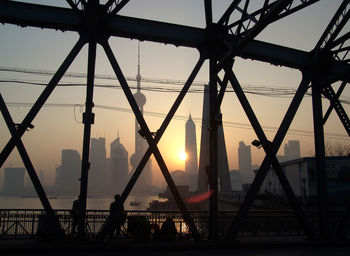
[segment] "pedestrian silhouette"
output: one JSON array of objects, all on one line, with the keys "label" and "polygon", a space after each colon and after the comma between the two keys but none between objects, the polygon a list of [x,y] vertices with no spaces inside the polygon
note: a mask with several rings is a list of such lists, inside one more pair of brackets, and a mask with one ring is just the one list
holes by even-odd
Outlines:
[{"label": "pedestrian silhouette", "polygon": [[119,194],[118,194],[114,196],[115,201],[110,204],[110,214],[107,219],[103,226],[101,228],[97,236],[97,240],[102,240],[108,236],[109,240],[119,236],[121,228],[121,227],[124,223],[126,219],[126,216],[122,202]]},{"label": "pedestrian silhouette", "polygon": [[78,199],[74,200],[72,207],[72,210],[70,211],[72,218],[72,226],[71,233],[74,234],[72,235],[77,234],[76,228],[79,224],[79,218],[81,207],[81,199],[79,195]]}]

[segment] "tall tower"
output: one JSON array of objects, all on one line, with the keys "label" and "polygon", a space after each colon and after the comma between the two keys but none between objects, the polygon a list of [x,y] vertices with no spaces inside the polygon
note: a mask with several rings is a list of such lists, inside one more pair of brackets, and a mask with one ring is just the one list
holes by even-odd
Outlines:
[{"label": "tall tower", "polygon": [[[147,143],[144,138],[140,136],[139,132],[138,132],[141,128],[136,118],[135,119],[135,152],[130,158],[130,163],[132,167],[132,173],[134,172],[147,149]],[[138,180],[135,190],[138,191],[149,191],[153,184],[152,177],[151,160],[149,159],[142,172]],[[136,81],[137,79],[137,91],[134,95],[134,97],[142,115],[143,115],[143,107],[146,103],[146,99],[145,95],[141,91],[141,85],[140,62],[140,41],[138,44],[138,63]]]},{"label": "tall tower", "polygon": [[[200,150],[199,168],[198,177],[198,186],[197,190],[202,192],[208,190],[208,176],[207,169],[209,165],[209,85],[205,85],[204,90],[203,104],[202,121],[201,141]],[[217,155],[218,163],[218,169],[219,187],[221,192],[228,192],[232,191],[231,186],[230,176],[225,142],[223,129],[222,125],[218,125],[217,133],[218,157]]]},{"label": "tall tower", "polygon": [[196,136],[196,129],[195,124],[192,119],[190,114],[189,118],[186,123],[185,128],[185,151],[187,155],[187,158],[185,162],[185,172],[187,176],[189,185],[190,191],[195,191],[197,187],[197,183],[198,163],[197,151]]},{"label": "tall tower", "polygon": [[243,178],[243,183],[251,183],[254,177],[252,170],[251,151],[251,146],[249,145],[244,145],[246,144],[242,141],[240,141],[239,144],[238,152],[238,156],[239,170]]}]

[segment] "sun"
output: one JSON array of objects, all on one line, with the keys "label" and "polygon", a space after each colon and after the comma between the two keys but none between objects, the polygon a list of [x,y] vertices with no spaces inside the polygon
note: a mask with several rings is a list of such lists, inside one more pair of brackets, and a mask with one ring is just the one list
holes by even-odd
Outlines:
[{"label": "sun", "polygon": [[183,161],[185,161],[187,159],[187,155],[185,151],[181,151],[179,154],[179,158]]}]

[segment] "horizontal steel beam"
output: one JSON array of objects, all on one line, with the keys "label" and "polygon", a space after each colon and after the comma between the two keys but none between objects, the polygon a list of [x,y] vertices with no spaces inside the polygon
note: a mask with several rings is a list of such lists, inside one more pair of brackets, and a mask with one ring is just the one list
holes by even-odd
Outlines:
[{"label": "horizontal steel beam", "polygon": [[18,25],[23,27],[28,26],[53,29],[65,31],[78,31],[81,27],[82,20],[78,14],[72,9],[57,7],[47,6],[35,4],[23,3],[12,1],[0,1],[0,23],[8,23]]},{"label": "horizontal steel beam", "polygon": [[[194,48],[200,48],[205,46],[209,38],[207,29],[167,23],[136,18],[115,15],[105,19],[106,23],[101,25],[108,36],[114,36],[140,40],[156,42]],[[80,15],[74,10],[66,8],[47,6],[9,1],[0,1],[0,22],[13,24],[21,26],[28,26],[53,29],[65,31],[75,31],[79,32],[84,31],[86,25],[82,20]],[[250,40],[242,50],[237,53],[237,56],[270,63],[275,65],[284,66],[301,70],[312,66],[312,54],[308,52],[273,44],[255,40]],[[331,79],[336,81],[340,79],[344,80],[344,76],[350,72],[350,65],[335,61],[331,67]],[[236,40],[235,36],[227,34],[225,38],[229,41]]]}]

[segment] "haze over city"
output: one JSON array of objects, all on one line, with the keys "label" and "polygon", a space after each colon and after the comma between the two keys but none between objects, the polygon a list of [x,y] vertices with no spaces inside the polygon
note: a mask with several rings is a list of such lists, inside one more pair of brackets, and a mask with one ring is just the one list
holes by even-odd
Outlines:
[{"label": "haze over city", "polygon": [[[0,59],[1,93],[9,107],[14,121],[19,124],[30,109],[22,103],[33,103],[37,99],[44,87],[38,84],[46,84],[76,42],[78,37],[76,33],[33,28],[22,28],[12,25],[0,25]],[[87,45],[80,53],[69,69],[70,76],[66,74],[45,105],[33,122],[34,127],[23,136],[23,141],[37,171],[43,171],[46,185],[53,185],[56,168],[60,163],[62,149],[75,149],[81,154],[83,133],[82,114],[85,101],[85,87],[72,85],[86,84],[86,75]],[[156,132],[198,59],[199,55],[196,50],[157,43],[141,42],[141,90],[147,99],[144,109],[144,117],[151,131]],[[245,90],[251,92],[247,96],[268,137],[272,140],[290,102],[292,94],[300,83],[301,75],[299,71],[260,62],[235,58],[234,71]],[[106,57],[102,49],[98,45],[96,67],[96,74],[109,76],[107,78],[96,78],[96,87],[94,93],[94,104],[95,122],[92,128],[92,138],[105,137],[107,156],[110,155],[109,144],[118,137],[129,153],[129,158],[134,152],[134,116]],[[305,11],[281,20],[268,27],[256,38],[307,51],[312,50],[341,1],[321,1]],[[203,96],[203,85],[208,83],[208,63],[205,64],[195,79],[196,83],[191,88],[158,145],[170,171],[184,169],[184,161],[178,157],[185,147],[185,123],[190,113],[196,123],[197,147],[199,153]],[[120,13],[124,15],[202,27],[205,27],[204,9],[202,1],[146,1],[131,1]],[[221,109],[223,116],[226,145],[230,170],[238,168],[237,150],[240,140],[249,145],[256,137],[235,95],[231,92],[226,94]],[[312,111],[311,98],[307,97],[303,101],[283,144],[290,140],[299,140],[301,145],[301,156],[314,156]],[[136,93],[137,56],[138,40],[111,38],[109,42],[125,75],[133,79],[129,84]],[[349,143],[349,139],[336,114],[332,113],[325,127],[326,140],[336,143]],[[22,167],[23,163],[15,149],[1,169],[0,178],[5,167]],[[11,136],[2,117],[0,123],[0,145],[2,149]],[[221,16],[230,1],[217,1],[213,2],[214,20]],[[265,155],[262,149],[252,148],[252,165],[259,165]],[[152,156],[154,184],[165,184],[156,162]],[[346,88],[341,97],[345,111],[349,112],[350,90]],[[157,2],[159,10],[152,10],[150,2]],[[285,23],[293,23],[293,30],[285,30]],[[52,4],[65,4],[53,0]],[[38,74],[29,74],[30,69]],[[310,26],[303,26],[306,22]]]}]

